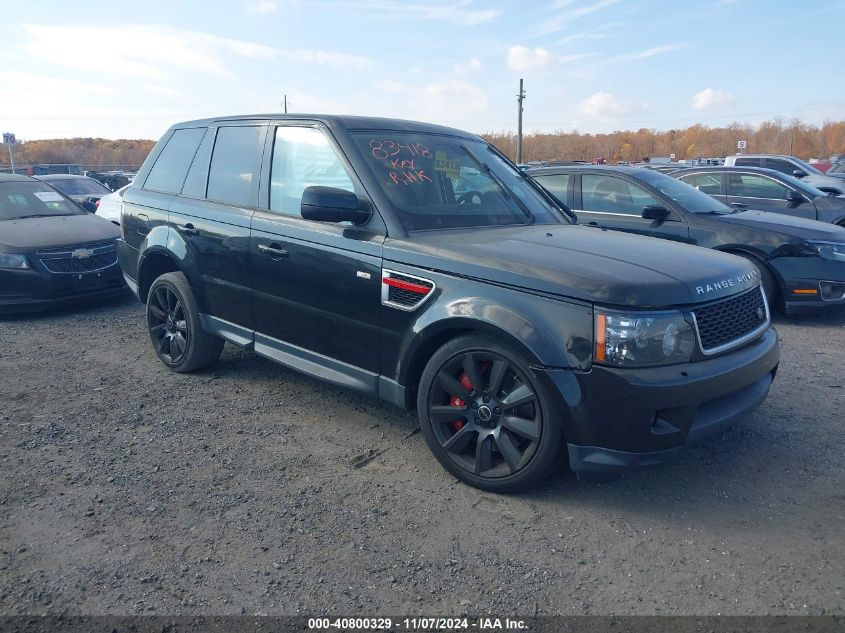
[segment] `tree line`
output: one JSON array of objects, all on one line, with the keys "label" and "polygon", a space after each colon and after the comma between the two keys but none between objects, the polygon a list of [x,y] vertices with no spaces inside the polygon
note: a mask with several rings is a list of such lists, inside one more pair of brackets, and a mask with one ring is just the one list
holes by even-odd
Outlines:
[{"label": "tree line", "polygon": [[[746,140],[747,146],[743,153],[764,153],[792,155],[808,160],[812,158],[824,159],[836,153],[845,153],[845,121],[829,121],[819,126],[804,123],[797,119],[788,121],[779,118],[757,125],[735,123],[722,127],[710,127],[698,124],[684,129],[672,129],[665,131],[642,128],[636,131],[617,131],[601,134],[559,131],[552,133],[533,133],[523,137],[523,160],[591,160],[605,157],[609,162],[626,161],[638,161],[656,156],[667,157],[674,154],[676,160],[691,159],[701,157],[722,157],[736,153],[738,141]],[[482,135],[512,159],[516,159],[516,135],[509,132],[492,132]]]},{"label": "tree line", "polygon": [[[155,144],[153,140],[142,140],[124,139],[114,140],[98,138],[71,138],[62,139],[34,140],[16,144],[13,148],[15,164],[22,165],[68,163],[86,166],[117,166],[136,167],[140,166]],[[0,152],[0,165],[9,166],[9,157],[7,147],[3,146]]]},{"label": "tree line", "polygon": [[[845,121],[828,121],[821,125],[806,124],[796,119],[788,121],[777,118],[758,125],[735,123],[722,127],[710,127],[698,124],[684,129],[659,130],[642,128],[636,131],[617,131],[599,134],[560,131],[552,133],[531,133],[523,138],[523,160],[591,160],[602,157],[610,161],[639,161],[647,157],[675,155],[676,160],[730,155],[737,151],[737,142],[744,139],[747,143],[746,153],[770,153],[794,155],[804,159],[825,158],[836,153],[845,153]],[[151,140],[83,138],[26,141],[14,146],[15,164],[24,165],[44,163],[70,163],[88,166],[140,166],[156,142]],[[491,132],[482,135],[512,159],[516,158],[516,135],[509,132]],[[5,146],[0,153],[0,166],[10,164]]]}]

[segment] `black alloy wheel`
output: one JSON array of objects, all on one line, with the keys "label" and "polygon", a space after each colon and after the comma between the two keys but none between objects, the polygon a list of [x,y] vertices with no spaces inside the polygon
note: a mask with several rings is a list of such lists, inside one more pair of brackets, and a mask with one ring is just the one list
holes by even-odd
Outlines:
[{"label": "black alloy wheel", "polygon": [[456,344],[460,349],[444,353],[454,342],[445,346],[435,354],[424,373],[419,396],[421,426],[427,441],[438,459],[448,470],[467,483],[481,488],[505,492],[522,488],[537,482],[549,474],[560,450],[561,438],[559,421],[547,417],[552,408],[537,378],[530,377],[529,364],[507,347],[481,337],[485,346]]},{"label": "black alloy wheel", "polygon": [[203,330],[199,312],[192,288],[183,273],[179,272],[164,273],[154,281],[148,293],[146,313],[150,338],[158,358],[171,370],[182,373],[196,370],[208,366],[218,359],[224,345],[224,340]]},{"label": "black alloy wheel", "polygon": [[157,287],[148,299],[148,317],[150,334],[157,353],[164,362],[170,365],[176,365],[182,360],[188,348],[190,334],[188,322],[182,302],[174,290],[166,286],[162,285]]}]

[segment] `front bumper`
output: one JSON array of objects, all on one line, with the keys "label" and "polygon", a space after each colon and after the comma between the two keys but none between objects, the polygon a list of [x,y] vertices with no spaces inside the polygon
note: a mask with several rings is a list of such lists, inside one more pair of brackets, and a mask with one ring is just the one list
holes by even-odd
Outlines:
[{"label": "front bumper", "polygon": [[827,260],[820,257],[778,257],[769,261],[769,265],[775,270],[781,281],[781,286],[785,304],[788,309],[801,307],[810,308],[829,306],[845,305],[845,262]]},{"label": "front bumper", "polygon": [[124,293],[126,289],[119,266],[115,264],[104,269],[93,272],[73,274],[49,272],[40,265],[27,269],[0,269],[0,313],[40,311],[58,305],[77,302],[104,299]]},{"label": "front bumper", "polygon": [[672,460],[684,446],[723,430],[755,409],[766,397],[777,370],[780,351],[776,331],[771,327],[760,339],[730,353],[698,362],[654,368],[620,369],[595,365],[588,373],[576,374],[577,388],[571,383],[572,372],[546,371],[547,376],[558,385],[558,392],[570,412],[563,431],[567,440],[571,469],[580,477],[621,472]]}]

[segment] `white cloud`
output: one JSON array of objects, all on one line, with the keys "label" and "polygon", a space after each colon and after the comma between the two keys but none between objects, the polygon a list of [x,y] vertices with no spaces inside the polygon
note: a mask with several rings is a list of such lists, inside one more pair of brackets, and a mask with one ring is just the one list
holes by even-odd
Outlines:
[{"label": "white cloud", "polygon": [[455,64],[453,67],[453,72],[458,75],[466,75],[481,70],[483,66],[480,60],[476,58],[471,58],[466,64]]},{"label": "white cloud", "polygon": [[693,95],[691,102],[692,108],[698,110],[706,110],[719,109],[729,107],[734,104],[734,97],[731,92],[721,91],[711,88],[707,88]]},{"label": "white cloud", "polygon": [[507,55],[507,66],[514,71],[522,71],[545,66],[552,60],[552,56],[545,49],[538,47],[533,49],[520,45],[510,46]]},{"label": "white cloud", "polygon": [[376,82],[376,88],[386,92],[399,93],[407,92],[409,88],[403,83],[387,79],[383,79]]},{"label": "white cloud", "polygon": [[247,3],[246,8],[248,13],[263,15],[272,13],[278,10],[279,6],[278,2],[274,0],[260,0]]},{"label": "white cloud", "polygon": [[439,20],[467,26],[474,26],[491,21],[501,15],[501,11],[497,9],[476,9],[468,8],[475,0],[462,0],[445,4],[421,3],[417,4],[397,2],[390,0],[356,0],[355,2],[337,3],[334,8],[344,7],[355,12],[356,16],[364,12],[382,18],[403,18],[415,20]]},{"label": "white cloud", "polygon": [[593,94],[578,105],[578,111],[599,121],[609,121],[616,117],[623,116],[630,113],[647,109],[648,103],[636,104],[625,101],[610,93],[601,91]]},{"label": "white cloud", "polygon": [[[24,29],[29,37],[22,47],[27,54],[55,64],[67,66],[87,71],[141,77],[160,81],[172,75],[174,70],[185,70],[224,75],[230,75],[226,61],[231,55],[250,60],[270,60],[280,57],[306,62],[359,69],[369,66],[370,61],[360,56],[333,52],[303,49],[288,51],[252,42],[232,39],[201,32],[183,30],[159,25],[93,26],[59,26],[25,25]],[[97,63],[92,66],[90,59],[96,59]],[[103,55],[103,50],[109,50],[109,55]]]},{"label": "white cloud", "polygon": [[[539,37],[552,34],[560,31],[568,24],[572,21],[618,3],[622,0],[599,0],[591,4],[583,5],[567,10],[548,20],[539,28],[536,30],[535,35]],[[571,2],[558,2],[557,8],[565,7],[571,4]],[[554,4],[552,8],[556,8]]]},{"label": "white cloud", "polygon": [[423,100],[423,115],[425,119],[433,121],[454,120],[464,115],[477,113],[487,110],[489,106],[489,100],[482,90],[474,84],[462,80],[450,79],[426,85],[422,90]]},{"label": "white cloud", "polygon": [[685,43],[672,44],[653,47],[639,51],[633,51],[615,56],[609,60],[612,63],[621,63],[645,59],[660,55],[666,54],[685,49],[688,45]]}]

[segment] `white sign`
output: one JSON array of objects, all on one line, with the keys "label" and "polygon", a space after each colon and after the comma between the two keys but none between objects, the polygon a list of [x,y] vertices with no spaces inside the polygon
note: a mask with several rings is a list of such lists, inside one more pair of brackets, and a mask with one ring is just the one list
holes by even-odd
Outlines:
[{"label": "white sign", "polygon": [[6,144],[15,144],[16,142],[15,134],[6,132],[8,133],[3,133],[3,143]]},{"label": "white sign", "polygon": [[745,140],[739,140],[737,144],[737,148],[741,150],[744,149],[746,149],[747,145],[747,141]]},{"label": "white sign", "polygon": [[63,200],[62,196],[58,192],[40,191],[38,192],[34,192],[34,194],[37,198],[43,202],[62,202]]},{"label": "white sign", "polygon": [[670,159],[674,160],[676,157],[675,153],[671,153],[669,157],[670,157]]}]

